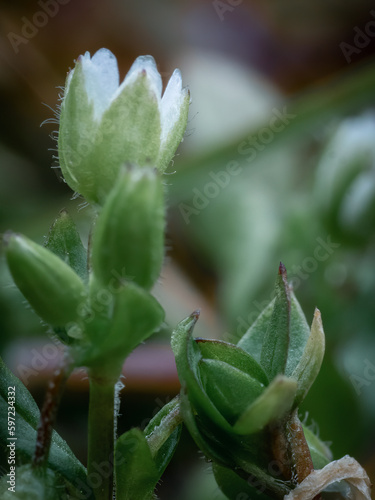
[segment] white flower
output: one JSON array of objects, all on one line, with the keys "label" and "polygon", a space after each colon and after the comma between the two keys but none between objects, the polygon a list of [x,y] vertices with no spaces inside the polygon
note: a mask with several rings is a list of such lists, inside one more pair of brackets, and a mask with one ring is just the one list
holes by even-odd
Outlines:
[{"label": "white flower", "polygon": [[115,183],[121,165],[128,162],[140,165],[154,165],[162,172],[166,169],[182,139],[186,127],[189,101],[189,92],[182,88],[181,71],[175,70],[162,96],[162,81],[154,60],[151,56],[141,56],[136,59],[123,82],[120,84],[117,61],[114,55],[107,49],[100,49],[91,58],[88,52],[78,58],[75,68],[68,74],[65,91],[61,106],[60,127],[58,144],[60,163],[63,174],[70,187],[84,195],[90,201],[99,202],[103,200]]}]

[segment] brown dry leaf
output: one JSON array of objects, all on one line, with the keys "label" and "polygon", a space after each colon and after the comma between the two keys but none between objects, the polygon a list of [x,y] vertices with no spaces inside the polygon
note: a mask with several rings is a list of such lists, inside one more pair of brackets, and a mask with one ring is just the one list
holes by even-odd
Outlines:
[{"label": "brown dry leaf", "polygon": [[350,488],[350,493],[348,497],[351,500],[371,500],[370,492],[371,484],[368,476],[365,471],[355,459],[347,455],[340,459],[332,462],[322,469],[313,471],[292,491],[284,497],[284,500],[313,500],[315,496],[322,492],[328,486],[337,481],[345,480]]}]

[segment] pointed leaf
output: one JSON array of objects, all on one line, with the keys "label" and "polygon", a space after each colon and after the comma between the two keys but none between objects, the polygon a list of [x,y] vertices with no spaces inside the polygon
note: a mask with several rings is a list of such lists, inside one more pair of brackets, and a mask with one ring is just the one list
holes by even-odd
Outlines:
[{"label": "pointed leaf", "polygon": [[294,404],[295,407],[299,406],[305,397],[316,378],[320,370],[325,350],[325,339],[320,311],[316,308],[314,315],[310,335],[308,339],[300,361],[291,375],[291,377],[298,382],[298,387]]},{"label": "pointed leaf", "polygon": [[233,431],[239,434],[250,434],[258,431],[262,429],[267,425],[278,418],[282,418],[287,411],[291,409],[297,388],[297,382],[282,375],[278,375],[269,385],[258,398],[258,399],[247,408],[237,421],[233,427]]},{"label": "pointed leaf", "polygon": [[272,314],[274,309],[275,299],[273,299],[260,314],[258,317],[239,341],[237,346],[241,348],[249,354],[256,360],[260,363],[261,356],[262,346],[269,324]]},{"label": "pointed leaf", "polygon": [[151,500],[156,485],[160,478],[158,469],[152,457],[146,438],[141,430],[134,428],[119,437],[116,443],[115,452],[116,488],[117,493],[116,496],[117,500]]},{"label": "pointed leaf", "polygon": [[199,370],[201,382],[206,393],[220,413],[227,419],[229,423],[233,424],[243,412],[262,392],[266,386],[246,373],[222,361],[206,359],[202,359],[199,363]]},{"label": "pointed leaf", "polygon": [[264,385],[268,385],[268,378],[261,366],[256,362],[254,358],[242,349],[232,344],[223,341],[215,340],[209,340],[197,338],[195,340],[200,350],[203,359],[209,359],[222,361],[246,373],[252,377],[258,380]]},{"label": "pointed leaf", "polygon": [[232,428],[225,418],[219,412],[205,392],[199,380],[198,362],[203,358],[196,342],[192,337],[193,328],[199,316],[199,312],[194,312],[193,314],[178,324],[172,335],[171,344],[175,356],[177,369],[182,388],[186,388],[189,399],[196,410],[205,415],[215,424],[220,428],[230,433]]},{"label": "pointed leaf", "polygon": [[182,417],[179,410],[179,397],[176,397],[162,408],[153,418],[147,426],[144,431],[149,447],[160,476],[160,478],[171,459],[179,442],[182,426]]},{"label": "pointed leaf", "polygon": [[75,223],[69,214],[66,210],[62,210],[52,225],[47,236],[44,246],[60,258],[73,269],[83,282],[87,282],[88,277],[87,260],[87,251],[83,245]]},{"label": "pointed leaf", "polygon": [[261,354],[261,364],[267,374],[271,381],[277,374],[281,374],[285,372],[288,354],[290,330],[290,292],[284,265],[280,262],[279,272],[275,287],[276,297],[274,307],[263,343]]},{"label": "pointed leaf", "polygon": [[308,338],[310,334],[310,329],[303,311],[292,290],[290,294],[291,302],[291,309],[290,313],[291,317],[290,322],[290,333],[289,340],[288,357],[285,371],[285,375],[290,376],[299,362],[305,347]]},{"label": "pointed leaf", "polygon": [[[131,351],[159,328],[164,319],[164,310],[154,297],[149,293],[134,283],[127,283],[125,286],[120,288],[114,296],[114,302],[112,319],[108,324],[108,329],[96,328],[95,319],[92,324],[88,329],[88,335],[90,338],[91,344],[84,353],[81,362],[89,366],[105,363],[111,365],[119,362],[122,364],[123,360],[129,355]],[[100,326],[102,320],[99,318]]]},{"label": "pointed leaf", "polygon": [[[34,455],[40,414],[37,405],[28,390],[16,376],[9,370],[0,358],[0,440],[4,445],[9,444],[8,423],[7,419],[8,411],[8,387],[15,387],[15,408],[16,414],[15,429],[17,453],[19,456],[29,460]],[[73,453],[65,441],[54,431],[52,437],[52,442],[48,462],[48,467],[57,472],[73,485],[79,488],[83,487],[87,488],[86,483],[86,470]]]}]

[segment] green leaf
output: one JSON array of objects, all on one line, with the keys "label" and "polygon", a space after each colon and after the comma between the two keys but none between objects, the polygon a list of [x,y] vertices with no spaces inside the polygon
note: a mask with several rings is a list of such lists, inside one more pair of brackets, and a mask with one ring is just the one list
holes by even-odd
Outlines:
[{"label": "green leaf", "polygon": [[214,463],[212,467],[215,479],[221,491],[227,496],[229,500],[268,500],[271,498],[264,493],[266,486],[261,480],[249,474],[247,481],[238,476],[239,475],[229,468],[220,466]]},{"label": "green leaf", "polygon": [[243,412],[262,392],[266,386],[246,373],[222,361],[206,359],[202,359],[199,363],[199,369],[200,379],[206,393],[212,402],[229,423],[233,424]]},{"label": "green leaf", "polygon": [[224,465],[235,465],[231,454],[231,448],[226,448],[224,442],[222,443],[216,439],[212,440],[208,439],[198,426],[194,410],[187,395],[186,388],[182,387],[180,394],[180,408],[185,424],[198,447],[204,454],[208,458],[215,461],[217,463]]},{"label": "green leaf", "polygon": [[332,454],[330,450],[327,445],[320,440],[308,427],[302,424],[303,430],[308,446],[310,450],[311,456],[313,463],[314,469],[321,469],[330,462],[333,458]]},{"label": "green leaf", "polygon": [[[293,371],[299,362],[309,336],[310,330],[303,312],[300,305],[293,292],[294,291],[290,291],[290,321],[289,338],[288,353],[285,371],[285,375],[291,376]],[[261,357],[262,345],[266,336],[275,307],[275,298],[266,307],[239,341],[237,345],[251,355],[259,362]]]},{"label": "green leaf", "polygon": [[99,317],[99,327],[95,324],[96,318],[92,325],[88,325],[87,333],[91,343],[83,353],[79,354],[81,363],[89,366],[105,364],[110,367],[123,361],[135,347],[148,338],[160,326],[164,319],[164,310],[158,302],[150,293],[133,283],[129,283],[120,288],[113,297],[114,301],[112,315],[107,327],[103,331],[101,318]]},{"label": "green leaf", "polygon": [[246,409],[233,426],[233,431],[239,434],[250,434],[260,430],[273,421],[283,417],[285,413],[291,409],[297,388],[297,382],[282,375],[277,375],[270,384],[256,400]]},{"label": "green leaf", "polygon": [[261,354],[261,364],[271,381],[277,374],[283,374],[285,371],[288,355],[290,328],[290,312],[291,306],[289,286],[287,280],[286,271],[284,265],[280,262],[279,272],[275,287],[276,297],[273,310],[263,342]]},{"label": "green leaf", "polygon": [[249,354],[256,360],[260,363],[261,356],[262,346],[269,324],[274,308],[275,300],[274,298],[268,305],[261,313],[243,336],[238,342],[237,346],[241,348]]},{"label": "green leaf", "polygon": [[163,407],[153,418],[147,426],[144,431],[149,447],[159,473],[160,478],[175,452],[179,440],[182,427],[182,417],[179,410],[179,397],[177,396]]},{"label": "green leaf", "polygon": [[325,339],[320,312],[317,308],[315,311],[310,333],[305,348],[298,364],[290,376],[298,382],[298,387],[294,404],[295,407],[299,406],[305,397],[320,371],[324,355],[325,347]]},{"label": "green leaf", "polygon": [[12,276],[17,286],[38,315],[45,321],[53,326],[64,327],[67,323],[76,321],[79,317],[79,311],[86,298],[86,292],[85,285],[76,273],[64,262],[51,251],[35,243],[24,236],[9,232],[4,237],[6,258]]},{"label": "green leaf", "polygon": [[[16,376],[9,370],[0,358],[0,442],[4,445],[9,444],[8,422],[7,418],[8,414],[8,388],[15,388],[15,411],[16,413],[15,430],[17,457],[30,460],[34,456],[37,434],[37,429],[40,417],[39,410],[34,400],[28,390]],[[52,440],[48,462],[48,467],[57,472],[69,482],[79,489],[83,487],[87,488],[86,483],[86,471],[82,464],[77,459],[67,444],[55,431],[53,431]]]},{"label": "green leaf", "polygon": [[60,258],[73,269],[80,278],[86,283],[88,279],[87,258],[87,251],[83,245],[75,223],[67,211],[63,208],[52,225],[47,236],[44,246]]},{"label": "green leaf", "polygon": [[156,485],[160,478],[158,469],[153,458],[145,436],[141,430],[134,428],[124,434],[118,438],[115,449],[116,490],[116,496],[117,500],[151,500]]},{"label": "green leaf", "polygon": [[153,170],[149,168],[140,169],[135,167],[122,168],[114,188],[109,195],[97,221],[93,236],[92,251],[92,268],[97,279],[106,287],[110,289],[116,288],[128,281],[132,281],[147,289],[151,288],[159,276],[164,255],[164,203],[163,188],[160,176]]},{"label": "green leaf", "polygon": [[208,419],[224,431],[231,433],[231,427],[227,420],[223,417],[205,392],[200,381],[199,377],[198,362],[202,359],[202,355],[198,345],[192,337],[193,330],[199,316],[199,312],[194,312],[193,314],[179,323],[173,333],[171,341],[172,349],[175,356],[178,375],[181,383],[182,389],[186,389],[189,399],[194,408],[199,414],[207,416]]},{"label": "green leaf", "polygon": [[285,370],[285,375],[292,376],[292,373],[298,364],[300,360],[310,334],[310,329],[300,305],[292,291],[291,290],[290,297],[291,301],[289,342],[287,363]]},{"label": "green leaf", "polygon": [[262,368],[255,359],[241,348],[227,342],[216,340],[209,340],[197,338],[195,340],[198,345],[200,351],[203,359],[219,360],[228,364],[246,373],[252,377],[258,380],[264,385],[268,385],[269,382],[267,376]]}]

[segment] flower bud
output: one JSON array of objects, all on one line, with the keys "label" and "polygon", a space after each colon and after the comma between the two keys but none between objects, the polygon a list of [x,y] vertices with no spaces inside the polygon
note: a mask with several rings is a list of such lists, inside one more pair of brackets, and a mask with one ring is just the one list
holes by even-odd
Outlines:
[{"label": "flower bud", "polygon": [[53,326],[60,327],[71,321],[75,321],[78,317],[79,306],[85,300],[86,292],[84,284],[77,274],[64,262],[57,256],[49,250],[33,242],[24,236],[10,232],[4,235],[5,251],[9,269],[16,284],[37,314],[45,321]]},{"label": "flower bud", "polygon": [[164,205],[163,188],[160,177],[156,172],[149,168],[139,169],[129,167],[122,170],[116,185],[108,197],[97,221],[93,237],[92,248],[92,269],[97,280],[104,286],[117,286],[127,281],[132,281],[149,290],[159,276],[164,254]]},{"label": "flower bud", "polygon": [[154,60],[151,56],[142,56],[137,58],[123,82],[119,86],[119,73],[115,56],[108,49],[99,49],[91,59],[88,52],[78,58],[75,68],[68,74],[64,95],[62,99],[58,143],[59,159],[62,172],[66,181],[72,189],[80,193],[92,202],[101,203],[115,184],[121,166],[125,163],[134,163],[142,167],[149,164],[154,165],[162,172],[166,169],[182,139],[186,127],[189,101],[189,95],[187,89],[182,89],[180,71],[175,69],[162,98],[162,82]]}]

